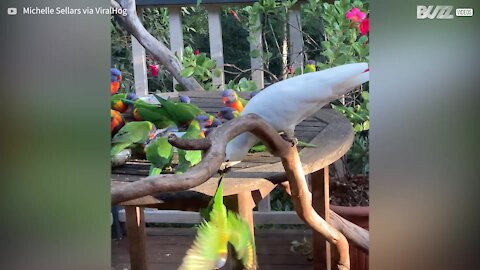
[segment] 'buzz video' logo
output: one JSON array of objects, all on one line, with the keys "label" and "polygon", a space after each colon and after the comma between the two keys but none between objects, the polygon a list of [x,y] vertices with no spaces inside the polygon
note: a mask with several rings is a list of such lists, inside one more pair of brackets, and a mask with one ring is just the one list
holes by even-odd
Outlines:
[{"label": "'buzz video' logo", "polygon": [[417,19],[453,19],[454,17],[451,13],[453,9],[453,6],[419,6],[421,5],[417,6]]},{"label": "'buzz video' logo", "polygon": [[[417,5],[417,19],[453,19],[454,15],[452,14],[453,6],[429,6]],[[455,11],[455,17],[473,17],[473,8],[457,8]]]}]

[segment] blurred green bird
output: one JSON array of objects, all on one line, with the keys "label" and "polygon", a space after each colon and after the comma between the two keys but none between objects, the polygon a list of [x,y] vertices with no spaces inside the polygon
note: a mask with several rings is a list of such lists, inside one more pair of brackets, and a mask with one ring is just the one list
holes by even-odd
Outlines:
[{"label": "blurred green bird", "polygon": [[227,210],[223,203],[223,188],[222,186],[223,174],[220,179],[216,192],[207,209],[208,216],[201,224],[198,229],[196,239],[184,258],[179,270],[207,270],[218,269],[224,266],[227,260],[228,252],[228,244],[232,245],[235,251],[237,259],[242,263],[245,268],[250,269],[256,266],[256,254],[254,240],[249,227],[248,223],[236,214]]}]

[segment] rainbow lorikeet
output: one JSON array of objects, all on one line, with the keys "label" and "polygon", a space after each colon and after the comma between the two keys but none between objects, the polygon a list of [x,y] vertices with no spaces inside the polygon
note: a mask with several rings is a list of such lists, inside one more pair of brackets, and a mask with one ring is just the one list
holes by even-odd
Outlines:
[{"label": "rainbow lorikeet", "polygon": [[244,108],[248,101],[239,97],[237,93],[234,90],[230,89],[225,89],[222,94],[222,96],[224,104],[233,109],[239,112],[242,112]]},{"label": "rainbow lorikeet", "polygon": [[316,62],[313,60],[308,60],[304,68],[304,72],[303,72],[304,74],[314,72],[316,71]]},{"label": "rainbow lorikeet", "polygon": [[112,143],[110,155],[113,157],[124,149],[132,146],[136,144],[143,144],[147,142],[147,140],[154,138],[155,134],[156,127],[150,122],[146,121],[141,121],[139,122],[130,122],[125,124],[115,135],[112,139]]},{"label": "rainbow lorikeet", "polygon": [[231,120],[239,116],[239,112],[235,110],[230,107],[224,107],[217,113],[217,117],[221,119],[225,119],[227,121]]},{"label": "rainbow lorikeet", "polygon": [[179,270],[189,270],[193,269],[204,270],[218,269],[224,266],[227,260],[228,252],[228,244],[232,245],[236,253],[237,259],[242,263],[245,268],[250,269],[256,267],[256,251],[253,237],[249,227],[248,223],[236,214],[227,210],[223,203],[223,189],[222,184],[223,174],[219,181],[217,189],[208,207],[203,212],[204,220],[199,227],[197,231],[197,236],[192,246],[188,251],[182,262]]},{"label": "rainbow lorikeet", "polygon": [[154,139],[147,143],[145,150],[147,160],[151,162],[149,173],[149,175],[157,175],[161,173],[164,168],[170,165],[172,160],[174,151],[173,146],[169,143],[166,137],[156,135]]},{"label": "rainbow lorikeet", "polygon": [[191,102],[191,100],[189,96],[184,95],[180,95],[179,98],[179,100],[180,102],[190,104]]},{"label": "rainbow lorikeet", "polygon": [[135,93],[129,92],[128,94],[126,93],[121,93],[115,94],[111,96],[111,109],[117,110],[118,111],[122,113],[125,113],[128,109],[130,104],[129,104],[123,101],[126,99],[133,101],[137,100],[138,98]]},{"label": "rainbow lorikeet", "polygon": [[[178,149],[178,165],[176,168],[176,173],[183,173],[187,171],[190,167],[194,166],[200,162],[202,157],[202,150],[188,150]],[[200,124],[197,120],[193,120],[189,126],[186,132],[182,137],[184,139],[195,139],[206,138],[203,130],[205,127]]]},{"label": "rainbow lorikeet", "polygon": [[179,102],[175,102],[170,100],[165,99],[157,95],[154,95],[159,102],[162,108],[166,111],[169,116],[169,119],[174,122],[177,127],[184,127],[189,125],[195,117],[202,114],[207,114],[197,106],[195,104],[191,104]]},{"label": "rainbow lorikeet", "polygon": [[111,109],[111,135],[114,136],[125,124],[125,122],[120,112]]},{"label": "rainbow lorikeet", "polygon": [[118,69],[114,68],[111,68],[111,83],[110,94],[113,95],[117,93],[120,87],[120,81],[121,83],[122,77],[121,73]]},{"label": "rainbow lorikeet", "polygon": [[133,101],[129,99],[122,99],[123,102],[127,104],[133,105],[133,112],[132,110],[133,118],[137,121],[149,121],[155,124],[156,128],[165,128],[174,125],[174,122],[171,120],[170,115],[161,105],[148,103],[140,99]]}]

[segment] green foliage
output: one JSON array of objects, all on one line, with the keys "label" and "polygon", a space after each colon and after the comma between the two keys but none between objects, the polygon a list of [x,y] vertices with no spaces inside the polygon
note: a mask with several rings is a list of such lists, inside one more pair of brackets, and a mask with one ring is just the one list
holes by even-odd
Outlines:
[{"label": "green foliage", "polygon": [[[215,71],[216,62],[208,57],[207,57],[206,53],[200,53],[197,55],[195,55],[194,50],[190,47],[186,47],[184,50],[183,56],[181,60],[183,68],[179,74],[183,77],[194,77],[202,86],[206,90],[212,90],[213,88],[212,78],[213,74],[219,74],[219,71]],[[176,90],[181,90],[181,85],[180,87]]]},{"label": "green foliage", "polygon": [[[365,12],[368,10],[368,4],[361,1],[340,0],[342,1],[336,1],[332,4],[324,3],[320,5],[319,12],[323,20],[324,30],[324,41],[321,42],[322,50],[321,55],[325,57],[325,62],[316,64],[322,69],[349,63],[362,62],[368,62],[369,56],[368,36],[360,35],[359,29],[353,23],[346,19],[346,13],[353,8],[356,7]],[[315,7],[319,7],[317,1],[311,0],[310,4],[315,3]]]},{"label": "green foliage", "polygon": [[246,79],[245,77],[244,77],[240,79],[238,83],[235,83],[232,79],[226,86],[226,88],[232,89],[236,91],[253,91],[258,89],[256,84],[254,81]]},{"label": "green foliage", "polygon": [[351,121],[355,132],[369,131],[369,93],[364,90],[361,94],[361,102],[352,107],[352,106],[335,105],[331,104],[333,108],[342,113]]}]

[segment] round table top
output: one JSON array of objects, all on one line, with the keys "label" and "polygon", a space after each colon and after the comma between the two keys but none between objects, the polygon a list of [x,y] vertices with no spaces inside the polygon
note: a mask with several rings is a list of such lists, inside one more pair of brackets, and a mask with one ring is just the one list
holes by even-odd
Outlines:
[{"label": "round table top", "polygon": [[[317,145],[312,148],[299,148],[299,154],[306,174],[317,171],[331,164],[343,156],[352,145],[354,134],[351,123],[343,116],[332,109],[323,108],[297,126],[295,130],[295,136],[301,141]],[[286,180],[285,172],[279,158],[273,156],[267,152],[251,153],[240,163],[234,166],[224,177],[224,183],[223,187],[225,196],[236,194],[242,191],[250,191],[266,189],[270,190],[274,187],[273,180]],[[138,160],[126,162],[127,164],[112,169],[112,186],[128,184],[128,182],[137,181],[148,175],[149,167],[148,161]],[[191,98],[191,102],[197,105],[208,113],[215,114],[224,106],[221,97],[221,92],[213,91],[209,92],[181,92],[182,95],[187,95]],[[212,196],[216,189],[218,181],[218,176],[214,176],[204,183],[185,192],[198,193]],[[123,203],[125,205],[146,205],[163,203],[159,196],[146,196],[138,199]],[[174,98],[178,96],[178,92],[161,94]],[[248,92],[240,92],[239,95],[244,98],[248,98]]]}]

